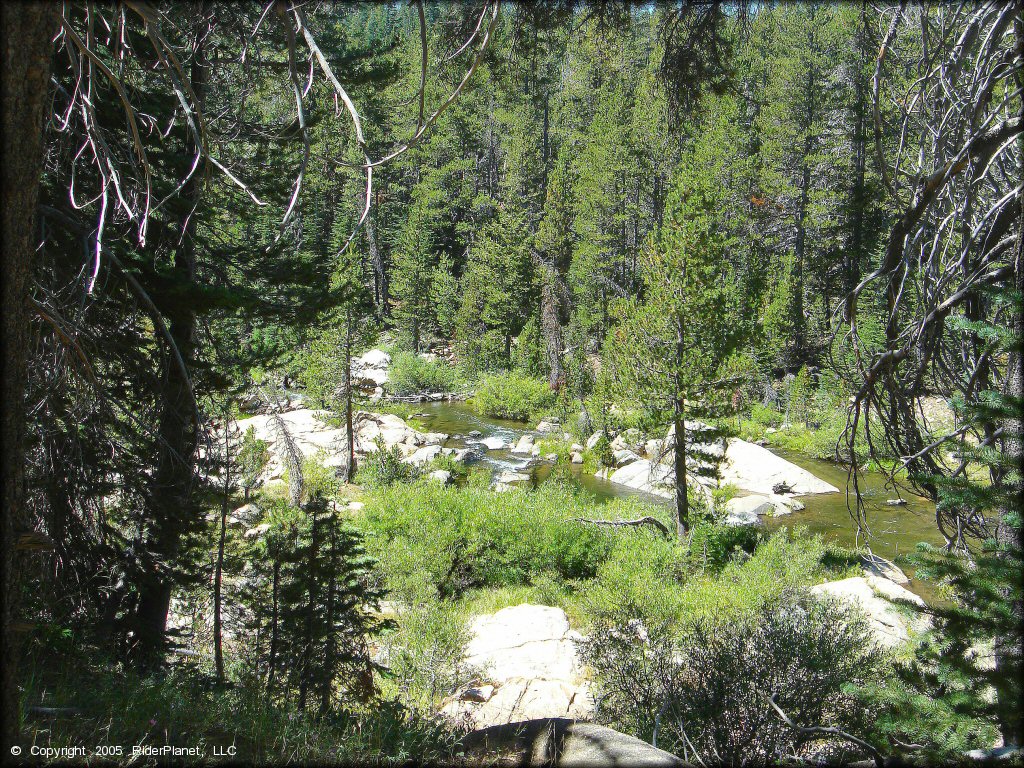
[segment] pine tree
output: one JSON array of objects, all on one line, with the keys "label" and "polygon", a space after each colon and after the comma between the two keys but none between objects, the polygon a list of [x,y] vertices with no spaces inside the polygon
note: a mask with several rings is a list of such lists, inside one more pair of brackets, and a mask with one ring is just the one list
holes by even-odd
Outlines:
[{"label": "pine tree", "polygon": [[370,578],[374,561],[365,552],[361,535],[339,515],[333,504],[316,491],[301,509],[275,504],[266,518],[270,527],[258,545],[240,600],[249,607],[251,628],[263,639],[256,658],[259,678],[265,681],[267,698],[293,698],[302,709],[316,702],[321,713],[332,709],[340,690],[362,698],[375,691],[372,676],[375,667],[369,657],[368,640],[382,625],[371,613],[383,595]]},{"label": "pine tree", "polygon": [[664,224],[645,256],[642,266],[644,291],[641,300],[624,300],[617,309],[622,322],[609,333],[606,349],[614,377],[613,388],[620,398],[648,410],[658,422],[671,424],[673,432],[672,448],[678,538],[683,539],[692,524],[689,495],[691,474],[707,474],[714,460],[704,444],[718,436],[713,429],[700,429],[699,442],[690,443],[695,424],[687,420],[720,415],[725,405],[724,395],[732,390],[732,382],[723,376],[723,366],[741,340],[729,318],[737,303],[726,257],[729,243],[721,233],[716,217],[718,203],[712,187],[698,175],[699,169],[683,168],[668,201]]},{"label": "pine tree", "polygon": [[393,314],[403,342],[415,352],[419,352],[426,335],[433,327],[433,314],[430,298],[430,290],[437,258],[434,248],[433,228],[436,220],[436,208],[440,200],[441,192],[435,187],[424,182],[413,189],[412,201],[394,252],[394,266],[390,282],[393,295],[397,303]]},{"label": "pine tree", "polygon": [[456,320],[456,342],[461,357],[474,369],[495,370],[510,367],[512,341],[521,331],[531,312],[536,297],[534,267],[530,235],[523,210],[516,203],[508,202],[499,206],[496,217],[485,229],[471,251],[469,263],[462,283],[463,299]]}]

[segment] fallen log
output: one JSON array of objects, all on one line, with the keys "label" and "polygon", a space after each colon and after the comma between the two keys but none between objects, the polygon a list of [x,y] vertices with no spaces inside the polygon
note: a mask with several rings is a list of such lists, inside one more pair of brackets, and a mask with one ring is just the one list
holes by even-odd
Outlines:
[{"label": "fallen log", "polygon": [[645,517],[633,520],[599,520],[580,518],[573,518],[574,521],[591,524],[617,527],[620,526],[628,526],[637,527],[645,525],[651,525],[657,528],[667,537],[671,535],[669,530],[662,522],[651,516],[645,516]]}]

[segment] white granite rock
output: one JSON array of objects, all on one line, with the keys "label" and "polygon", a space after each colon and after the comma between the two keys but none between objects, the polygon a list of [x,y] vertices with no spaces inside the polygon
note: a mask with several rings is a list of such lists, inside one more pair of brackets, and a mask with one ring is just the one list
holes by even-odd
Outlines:
[{"label": "white granite rock", "polygon": [[488,685],[473,684],[473,691],[494,686],[487,697],[467,695],[471,689],[466,689],[446,702],[441,712],[455,718],[468,717],[478,728],[539,717],[588,717],[592,711],[592,704],[574,642],[582,636],[570,629],[565,612],[555,607],[524,604],[503,609],[493,614],[475,617],[470,626],[472,636],[466,650],[466,664],[480,671]]},{"label": "white granite rock", "polygon": [[511,450],[512,453],[519,454],[530,454],[534,447],[534,439],[532,435],[528,434],[524,434],[519,439],[515,446]]},{"label": "white granite rock", "polygon": [[730,483],[743,490],[766,495],[772,493],[775,485],[781,482],[787,482],[796,494],[834,493],[840,490],[796,465],[780,457],[763,447],[738,439],[730,439],[720,468],[721,484]]},{"label": "white granite rock", "polygon": [[923,608],[925,603],[920,597],[889,580],[871,575],[862,577],[853,577],[837,581],[820,584],[811,588],[811,594],[830,596],[848,605],[855,606],[862,611],[867,620],[873,636],[880,647],[890,648],[901,645],[909,640],[911,631],[920,632],[928,627],[929,621],[925,615],[911,616],[907,614],[909,606],[898,608],[896,603],[904,601]]},{"label": "white granite rock", "polygon": [[423,466],[429,463],[438,457],[442,452],[442,448],[438,445],[429,445],[414,451],[416,452],[404,459],[404,462],[418,466]]}]

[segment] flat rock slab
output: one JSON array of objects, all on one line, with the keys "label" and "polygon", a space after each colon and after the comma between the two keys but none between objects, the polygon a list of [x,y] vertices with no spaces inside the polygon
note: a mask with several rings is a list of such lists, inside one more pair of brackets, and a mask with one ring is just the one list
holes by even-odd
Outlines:
[{"label": "flat rock slab", "polygon": [[740,439],[730,439],[720,470],[720,484],[731,483],[741,490],[766,495],[772,494],[774,486],[781,482],[787,483],[795,494],[802,495],[806,494],[837,493],[839,489],[798,466],[762,447]]},{"label": "flat rock slab", "polygon": [[606,477],[612,482],[651,494],[669,498],[674,497],[674,474],[671,468],[642,459],[639,459],[616,470]]},{"label": "flat rock slab", "polygon": [[927,628],[930,622],[925,615],[912,616],[909,612],[913,610],[908,606],[898,607],[898,602],[908,602],[918,607],[925,607],[924,601],[917,595],[889,580],[871,575],[818,584],[810,589],[812,594],[830,596],[863,612],[873,636],[879,645],[886,648],[896,647],[909,641],[911,631],[920,632]]},{"label": "flat rock slab", "polygon": [[636,738],[596,724],[577,722],[567,718],[540,718],[494,726],[471,732],[462,740],[467,753],[482,757],[495,753],[512,756],[516,764],[522,766],[559,766],[565,768],[609,768],[623,766],[673,767],[686,765],[678,757]]},{"label": "flat rock slab", "polygon": [[[732,484],[742,491],[767,497],[775,507],[775,514],[784,514],[794,509],[794,501],[774,494],[774,487],[781,482],[787,483],[796,495],[840,492],[838,488],[818,478],[811,473],[764,448],[740,439],[730,439],[719,467],[719,485]],[[639,459],[627,451],[620,452],[622,460],[634,459],[614,470],[600,470],[597,475],[617,484],[666,498],[674,497],[674,470],[671,465],[671,452],[661,455],[662,441],[650,441],[658,444],[647,448],[648,459]],[[715,482],[695,472],[689,476],[695,486],[706,494],[710,493],[708,485]],[[738,521],[755,522],[749,510],[744,507],[733,516]],[[650,459],[662,455],[662,461]],[[698,468],[687,463],[691,471]],[[712,443],[703,448],[714,448]],[[711,468],[701,464],[704,469]]]},{"label": "flat rock slab", "polygon": [[479,727],[543,717],[562,717],[585,718],[592,713],[592,702],[575,645],[581,635],[571,629],[564,611],[553,607],[524,604],[475,618],[470,625],[472,636],[466,650],[465,664],[478,671],[481,679],[494,688],[484,702],[474,692],[484,687],[478,683],[457,694],[442,706],[441,712],[456,719],[467,719]]},{"label": "flat rock slab", "polygon": [[870,575],[886,579],[900,585],[905,585],[909,583],[909,579],[903,571],[894,563],[886,559],[872,553],[865,553],[860,556],[860,562],[866,575]]}]

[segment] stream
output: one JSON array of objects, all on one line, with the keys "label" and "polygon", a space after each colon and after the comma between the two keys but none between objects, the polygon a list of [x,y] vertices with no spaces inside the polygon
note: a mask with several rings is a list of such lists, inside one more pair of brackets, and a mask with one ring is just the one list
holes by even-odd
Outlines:
[{"label": "stream", "polygon": [[[859,482],[872,535],[868,543],[875,554],[891,559],[913,551],[918,541],[941,545],[943,540],[936,527],[934,505],[925,498],[904,493],[905,506],[887,506],[885,501],[896,497],[895,490],[885,488],[885,477],[878,472],[861,473]],[[541,437],[525,423],[491,418],[480,415],[464,402],[433,402],[416,405],[417,414],[413,419],[418,428],[465,437],[450,439],[446,445],[454,447],[471,446],[485,437],[499,437],[506,445],[513,444],[525,433]],[[761,518],[769,531],[784,527],[806,526],[808,530],[846,547],[865,543],[863,533],[858,542],[857,527],[851,518],[847,503],[847,495],[843,492],[800,496],[806,509],[785,516]],[[569,465],[580,484],[600,502],[620,497],[639,496],[655,503],[670,504],[668,500],[631,489],[581,471],[580,465]],[[846,489],[847,471],[845,467],[829,462],[812,459],[801,454],[776,449],[772,451],[840,489]],[[483,454],[475,463],[489,465],[495,473],[507,470],[528,472],[531,457],[513,454],[508,450],[487,450],[477,445]],[[927,599],[934,596],[934,586],[913,579],[913,569],[904,567],[912,581],[909,587]],[[541,480],[549,470],[543,463],[536,473]],[[466,437],[473,430],[481,433],[479,437]]]}]

